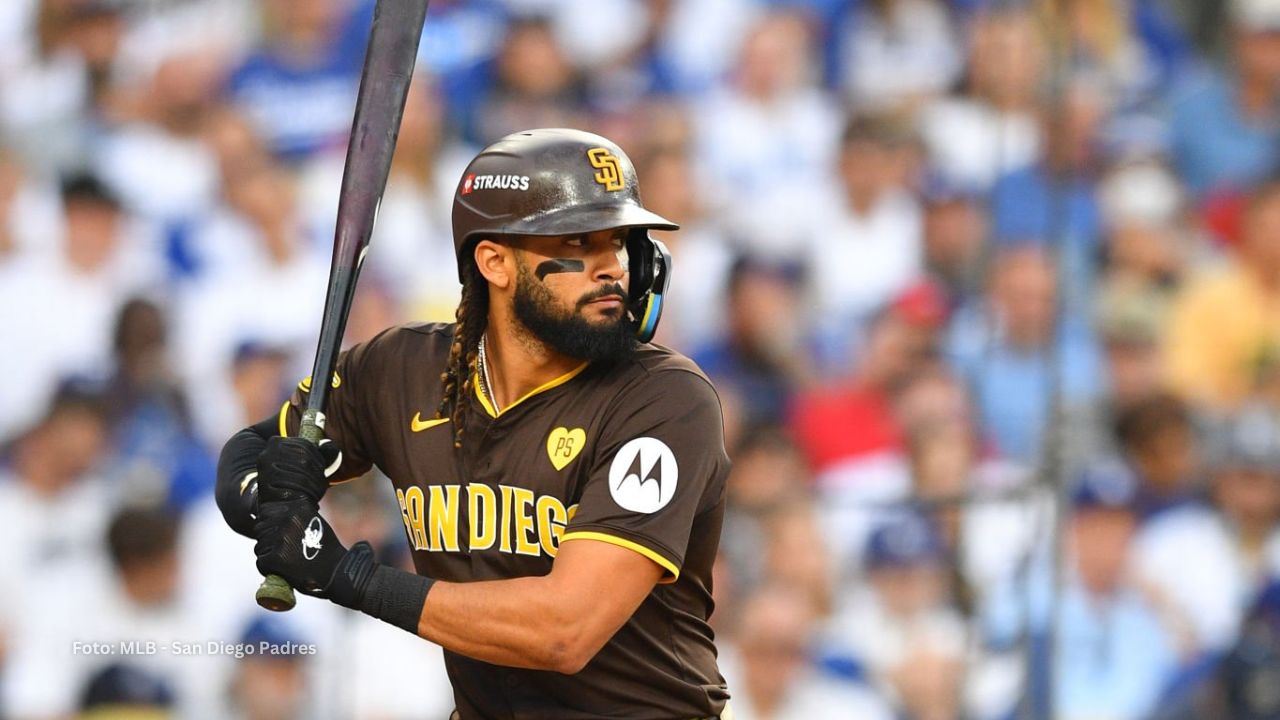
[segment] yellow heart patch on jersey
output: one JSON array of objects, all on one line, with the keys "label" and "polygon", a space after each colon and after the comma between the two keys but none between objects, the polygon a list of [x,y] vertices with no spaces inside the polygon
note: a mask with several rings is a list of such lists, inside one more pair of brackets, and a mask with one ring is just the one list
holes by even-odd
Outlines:
[{"label": "yellow heart patch on jersey", "polygon": [[547,453],[552,464],[557,470],[561,470],[571,462],[581,451],[586,439],[585,432],[582,428],[569,429],[564,427],[556,427],[549,435],[547,441]]}]

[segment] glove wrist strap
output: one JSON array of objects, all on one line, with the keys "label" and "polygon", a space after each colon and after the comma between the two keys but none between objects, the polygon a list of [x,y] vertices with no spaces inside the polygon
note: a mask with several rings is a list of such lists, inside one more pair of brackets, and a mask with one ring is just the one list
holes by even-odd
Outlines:
[{"label": "glove wrist strap", "polygon": [[416,635],[419,621],[429,591],[433,583],[431,579],[374,562],[372,547],[366,542],[359,542],[342,558],[334,574],[327,593],[332,601],[345,607],[355,609]]}]

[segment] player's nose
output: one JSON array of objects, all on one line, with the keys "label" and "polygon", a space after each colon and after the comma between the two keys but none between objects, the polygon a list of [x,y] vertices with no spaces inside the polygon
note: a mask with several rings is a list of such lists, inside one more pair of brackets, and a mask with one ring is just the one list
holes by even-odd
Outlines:
[{"label": "player's nose", "polygon": [[594,254],[594,265],[592,279],[596,281],[613,282],[620,281],[627,271],[628,258],[625,246],[619,249],[603,243],[600,251]]}]

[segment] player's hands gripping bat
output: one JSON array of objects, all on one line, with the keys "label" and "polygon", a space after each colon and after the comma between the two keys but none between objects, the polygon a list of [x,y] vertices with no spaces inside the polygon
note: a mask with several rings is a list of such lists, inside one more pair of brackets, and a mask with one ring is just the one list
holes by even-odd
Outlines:
[{"label": "player's hands gripping bat", "polygon": [[[321,328],[311,377],[315,379],[301,421],[299,436],[317,444],[323,437],[325,400],[354,294],[358,274],[371,235],[379,203],[386,184],[429,0],[377,0],[368,47],[365,56],[341,188],[332,261]],[[297,602],[291,586],[278,575],[268,575],[255,595],[259,605],[272,611],[290,610]],[[260,487],[261,499],[269,500],[272,492]]]}]

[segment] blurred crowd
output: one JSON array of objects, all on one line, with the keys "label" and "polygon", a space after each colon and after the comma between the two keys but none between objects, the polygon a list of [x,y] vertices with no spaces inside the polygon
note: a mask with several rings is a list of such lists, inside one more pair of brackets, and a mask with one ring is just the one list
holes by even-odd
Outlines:
[{"label": "blurred crowd", "polygon": [[[658,340],[695,358],[719,389],[733,465],[713,618],[736,719],[1280,718],[1280,219],[1280,0],[433,0],[385,198],[346,336],[350,345],[396,322],[451,319],[458,294],[448,213],[462,167],[479,148],[514,129],[571,125],[614,138],[637,163],[646,206],[684,226],[661,236],[675,255],[672,289]],[[309,367],[323,302],[345,146],[373,0],[4,0],[0,7],[0,530],[0,718],[65,718],[133,707],[186,718],[446,718],[452,704],[438,648],[367,618],[306,599],[288,616],[257,612],[251,543],[225,528],[211,498],[216,452],[233,431],[271,415]],[[331,491],[325,512],[344,540],[374,540],[388,562],[406,562],[402,525],[383,478]],[[120,641],[157,641],[156,651],[121,651]]]}]

